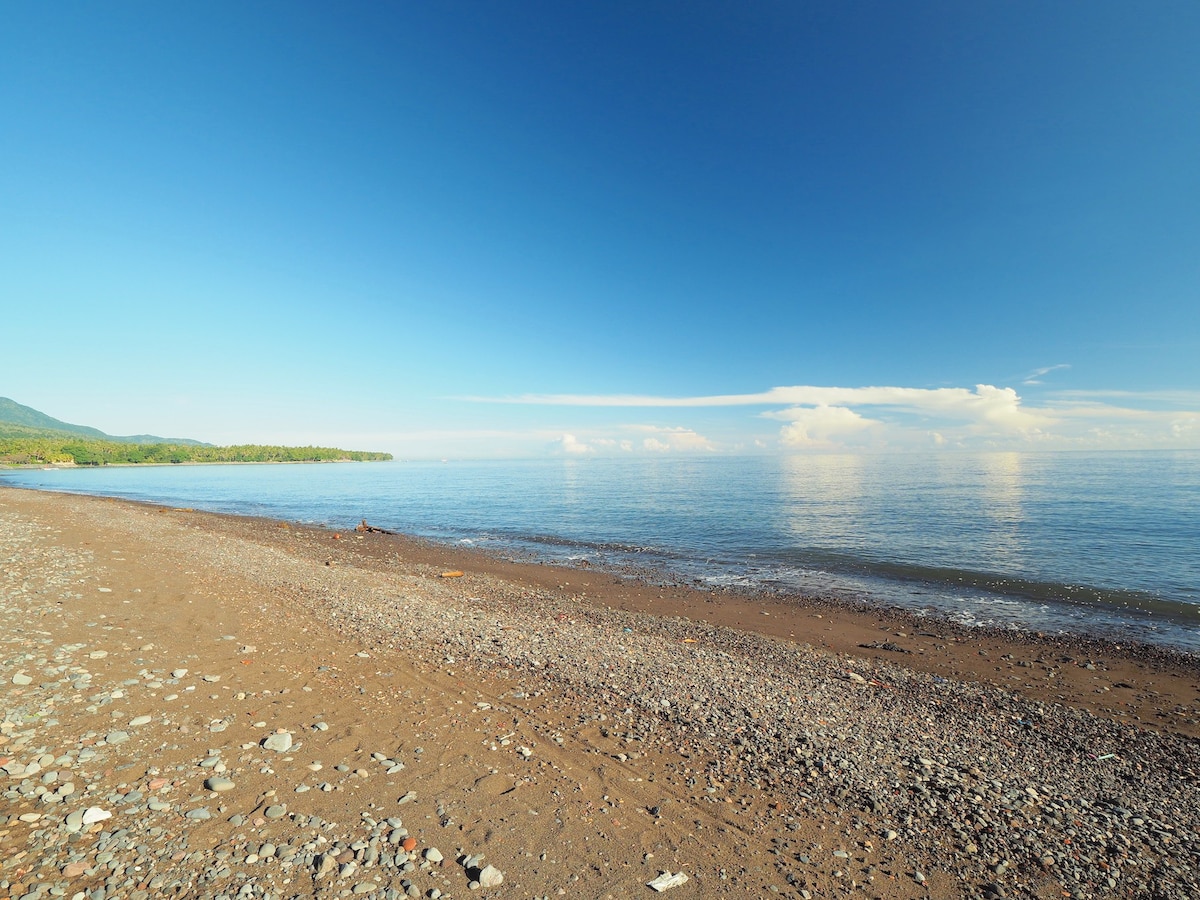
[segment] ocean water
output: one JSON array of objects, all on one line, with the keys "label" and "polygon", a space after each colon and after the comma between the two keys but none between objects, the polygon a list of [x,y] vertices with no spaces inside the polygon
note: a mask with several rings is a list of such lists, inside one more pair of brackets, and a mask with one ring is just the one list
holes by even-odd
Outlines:
[{"label": "ocean water", "polygon": [[348,528],[365,518],[369,524],[450,543],[461,542],[513,557],[655,573],[708,585],[837,596],[947,617],[966,624],[1016,627],[1138,640],[1200,652],[1200,454],[1196,452],[1014,453],[852,456],[609,458],[261,466],[206,466],[0,471],[0,483],[111,496]]}]

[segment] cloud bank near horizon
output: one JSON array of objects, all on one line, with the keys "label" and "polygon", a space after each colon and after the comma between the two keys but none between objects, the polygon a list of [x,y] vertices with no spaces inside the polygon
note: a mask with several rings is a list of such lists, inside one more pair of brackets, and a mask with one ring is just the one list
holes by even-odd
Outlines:
[{"label": "cloud bank near horizon", "polygon": [[[829,451],[907,449],[935,447],[989,449],[1119,449],[1200,448],[1200,395],[1189,392],[1152,393],[1067,391],[1048,395],[1038,404],[1026,403],[1014,388],[978,383],[973,389],[957,387],[917,388],[894,386],[843,387],[806,385],[780,386],[756,393],[671,397],[647,395],[526,394],[517,396],[460,398],[471,402],[571,408],[673,409],[679,411],[719,410],[740,407],[767,407],[727,428],[731,435],[720,439],[703,435],[689,425],[629,425],[574,429],[552,444],[554,450],[573,455],[610,452],[708,452],[767,449]],[[766,420],[782,423],[774,434],[756,434],[750,422]],[[1048,372],[1068,367],[1064,364],[1036,370],[1023,382],[1029,385]]]}]

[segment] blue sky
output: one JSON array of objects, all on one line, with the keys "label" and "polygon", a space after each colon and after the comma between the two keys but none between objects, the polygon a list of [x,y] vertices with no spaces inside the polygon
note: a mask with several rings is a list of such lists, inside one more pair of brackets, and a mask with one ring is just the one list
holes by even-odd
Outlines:
[{"label": "blue sky", "polygon": [[126,3],[7,4],[0,40],[0,395],[111,434],[145,432],[222,442],[320,443],[391,451],[402,457],[616,453],[1200,447],[1200,6],[1190,2],[764,3]]}]

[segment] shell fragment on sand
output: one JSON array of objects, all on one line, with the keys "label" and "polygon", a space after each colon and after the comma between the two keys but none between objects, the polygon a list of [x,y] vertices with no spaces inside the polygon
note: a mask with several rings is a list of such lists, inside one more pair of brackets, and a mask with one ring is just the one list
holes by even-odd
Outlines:
[{"label": "shell fragment on sand", "polygon": [[684,872],[680,872],[673,874],[669,872],[663,872],[655,879],[647,883],[647,886],[658,892],[662,892],[681,885],[688,881],[688,877]]}]

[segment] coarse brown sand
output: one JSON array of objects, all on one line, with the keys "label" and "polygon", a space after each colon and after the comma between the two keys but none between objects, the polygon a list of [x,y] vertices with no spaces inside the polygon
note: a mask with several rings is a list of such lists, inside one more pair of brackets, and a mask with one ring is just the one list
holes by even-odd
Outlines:
[{"label": "coarse brown sand", "polygon": [[[671,896],[920,897],[1194,896],[1200,801],[1200,668],[1188,655],[1090,640],[962,629],[938,620],[792,597],[750,596],[647,582],[589,569],[524,564],[376,532],[340,531],[79,496],[0,488],[0,897],[438,897],[651,897],[647,883],[664,872],[688,875]],[[72,830],[68,813],[98,808],[112,817]],[[286,731],[292,742],[283,752],[263,748],[263,740]],[[504,874],[497,887],[477,884],[488,863]],[[232,785],[207,791],[214,772]]]}]

